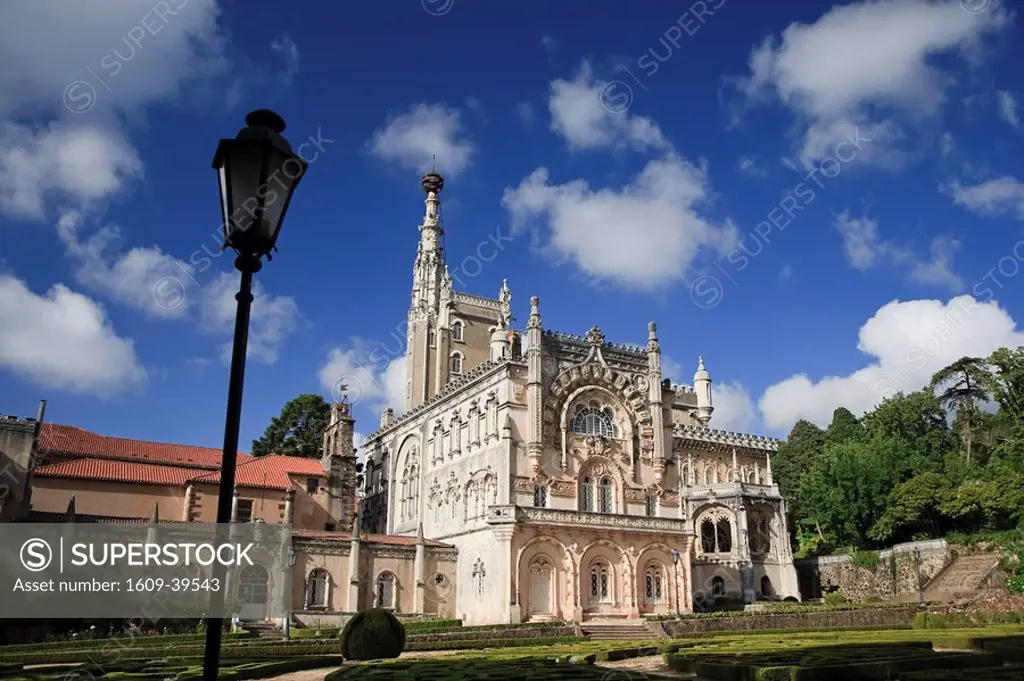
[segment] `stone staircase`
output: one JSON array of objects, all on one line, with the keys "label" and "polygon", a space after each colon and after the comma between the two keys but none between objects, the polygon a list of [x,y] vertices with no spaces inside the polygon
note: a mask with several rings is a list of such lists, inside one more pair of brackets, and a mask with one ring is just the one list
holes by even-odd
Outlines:
[{"label": "stone staircase", "polygon": [[656,638],[657,634],[650,633],[643,620],[593,621],[581,623],[582,633],[593,640],[632,640],[639,641]]},{"label": "stone staircase", "polygon": [[283,638],[284,634],[283,630],[276,622],[266,621],[244,621],[240,623],[241,628],[256,633],[259,638]]},{"label": "stone staircase", "polygon": [[952,601],[974,595],[981,589],[986,579],[999,565],[1001,561],[1000,555],[996,553],[975,553],[971,554],[959,554],[925,586],[925,601]]}]

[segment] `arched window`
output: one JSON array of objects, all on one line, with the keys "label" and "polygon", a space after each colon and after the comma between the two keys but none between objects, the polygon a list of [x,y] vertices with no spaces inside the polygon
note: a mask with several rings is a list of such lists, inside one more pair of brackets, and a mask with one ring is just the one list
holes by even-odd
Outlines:
[{"label": "arched window", "polygon": [[457,320],[453,323],[452,328],[452,334],[453,340],[458,341],[464,341],[464,325],[462,321]]},{"label": "arched window", "polygon": [[774,595],[774,593],[770,578],[767,576],[763,576],[760,583],[762,596],[766,597],[770,597]]},{"label": "arched window", "polygon": [[261,605],[268,603],[268,588],[269,574],[266,568],[258,564],[243,567],[239,576],[238,597],[241,602],[245,604]]},{"label": "arched window", "polygon": [[463,370],[463,358],[461,353],[456,352],[451,355],[451,374],[461,374]]},{"label": "arched window", "polygon": [[650,604],[657,604],[664,602],[664,572],[659,564],[650,564],[645,571],[645,594],[646,602]]},{"label": "arched window", "polygon": [[701,523],[701,542],[703,553],[716,553],[715,530],[715,525],[711,520],[707,519]]},{"label": "arched window", "polygon": [[547,506],[547,487],[544,485],[534,485],[534,494],[533,505],[539,508],[543,508]]},{"label": "arched window", "polygon": [[715,576],[712,581],[712,596],[717,597],[722,597],[726,595],[725,582],[721,576]]},{"label": "arched window", "polygon": [[436,333],[434,329],[430,329],[428,332],[428,345],[432,347],[436,345]]},{"label": "arched window", "polygon": [[307,594],[306,603],[306,608],[325,608],[327,605],[329,578],[327,571],[321,568],[317,568],[312,571],[308,577],[306,593]]},{"label": "arched window", "polygon": [[727,553],[731,552],[731,542],[732,538],[731,529],[731,523],[726,519],[720,519],[716,527],[717,552],[722,553]]},{"label": "arched window", "polygon": [[649,517],[653,517],[657,515],[658,497],[652,494],[645,497],[645,514]]},{"label": "arched window", "polygon": [[403,520],[407,517],[408,511],[407,499],[409,486],[408,469],[403,474],[400,485],[401,485],[400,490],[401,495],[400,498],[400,520]]},{"label": "arched window", "polygon": [[571,430],[576,433],[605,437],[618,437],[618,430],[613,419],[613,413],[610,407],[602,407],[596,402],[592,402],[588,405],[577,405],[574,415]]},{"label": "arched window", "polygon": [[609,567],[607,563],[603,561],[597,561],[591,566],[590,583],[590,590],[591,600],[602,602],[610,602],[612,598],[611,584]]},{"label": "arched window", "polygon": [[717,470],[713,464],[708,464],[705,469],[705,476],[704,484],[715,484],[718,482],[717,477]]},{"label": "arched window", "polygon": [[377,579],[376,590],[376,607],[385,609],[394,610],[396,606],[395,598],[396,594],[396,579],[394,574],[390,572],[381,572]]},{"label": "arched window", "polygon": [[598,511],[602,513],[613,513],[613,492],[614,486],[611,478],[607,476],[601,479],[599,486]]},{"label": "arched window", "polygon": [[580,483],[579,498],[579,510],[591,512],[594,511],[594,488],[593,481],[588,477],[584,477]]}]

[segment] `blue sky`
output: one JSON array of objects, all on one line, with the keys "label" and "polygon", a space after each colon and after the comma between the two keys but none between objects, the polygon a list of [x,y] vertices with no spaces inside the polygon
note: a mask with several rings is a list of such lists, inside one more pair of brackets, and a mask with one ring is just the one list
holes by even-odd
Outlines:
[{"label": "blue sky", "polygon": [[895,390],[915,390],[948,361],[1024,342],[1024,159],[1022,20],[1015,6],[990,0],[884,0],[848,3],[711,0],[693,3],[407,1],[387,3],[249,3],[209,0],[150,2],[0,1],[0,59],[19,66],[0,74],[0,413],[33,416],[38,399],[48,399],[48,419],[116,436],[220,446],[237,275],[228,256],[216,256],[219,210],[211,160],[218,138],[234,135],[248,110],[273,107],[288,121],[287,137],[315,157],[290,207],[276,258],[259,273],[242,421],[243,450],[290,398],[304,391],[330,396],[340,377],[349,384],[361,434],[374,430],[380,409],[400,394],[402,365],[395,338],[402,338],[423,197],[418,181],[434,152],[447,184],[442,196],[448,260],[459,289],[494,297],[507,277],[519,326],[538,294],[545,327],[578,334],[598,323],[612,341],[641,344],[655,319],[671,376],[689,384],[701,353],[716,384],[713,426],[783,436],[798,417],[824,424],[839,404],[861,413]]}]

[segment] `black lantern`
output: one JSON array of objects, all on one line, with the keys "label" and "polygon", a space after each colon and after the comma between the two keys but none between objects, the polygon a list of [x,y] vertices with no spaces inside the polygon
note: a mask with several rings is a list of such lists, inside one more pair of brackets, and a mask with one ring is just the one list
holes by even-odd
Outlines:
[{"label": "black lantern", "polygon": [[263,109],[251,112],[245,119],[247,126],[240,130],[235,139],[221,139],[211,165],[218,171],[225,247],[234,249],[241,258],[258,260],[265,255],[269,260],[274,249],[292,195],[309,165],[292,150],[291,146],[281,134],[285,128],[285,121],[275,112]]}]

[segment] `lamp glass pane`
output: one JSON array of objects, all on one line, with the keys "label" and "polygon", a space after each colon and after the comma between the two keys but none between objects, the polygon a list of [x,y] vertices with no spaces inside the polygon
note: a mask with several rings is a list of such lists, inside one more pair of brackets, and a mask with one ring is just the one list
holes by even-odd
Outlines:
[{"label": "lamp glass pane", "polygon": [[226,162],[228,177],[230,184],[230,198],[228,204],[231,210],[229,230],[229,242],[234,231],[247,232],[253,227],[255,216],[259,214],[260,197],[259,192],[261,172],[266,146],[259,143],[242,141],[232,144]]},{"label": "lamp glass pane", "polygon": [[271,147],[267,159],[267,187],[262,228],[271,244],[275,243],[284,219],[286,210],[295,187],[305,170],[305,165],[297,158],[276,147]]}]

